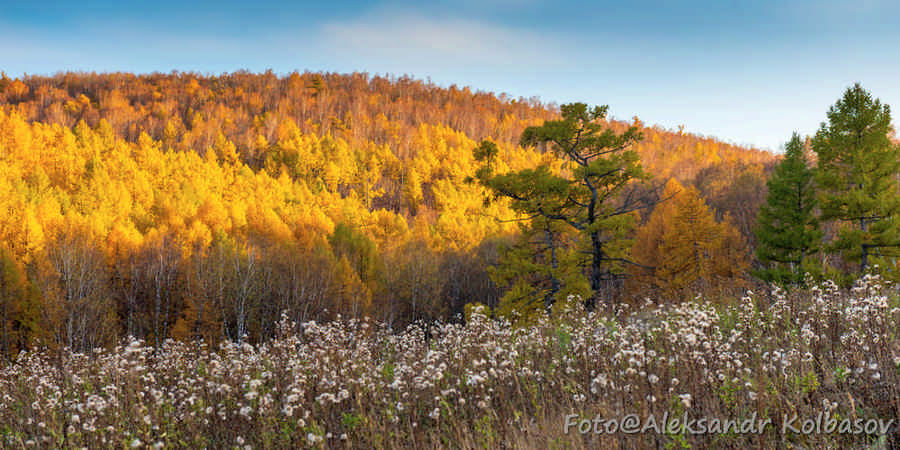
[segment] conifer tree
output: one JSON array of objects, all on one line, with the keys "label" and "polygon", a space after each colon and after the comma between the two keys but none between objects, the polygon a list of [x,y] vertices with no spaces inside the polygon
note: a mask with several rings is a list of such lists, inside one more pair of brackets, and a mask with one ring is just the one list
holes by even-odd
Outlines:
[{"label": "conifer tree", "polygon": [[490,270],[492,279],[499,285],[508,289],[501,299],[497,309],[497,313],[508,318],[513,322],[528,323],[542,310],[550,314],[553,306],[570,295],[586,298],[590,293],[587,281],[580,271],[578,263],[579,251],[571,244],[572,238],[577,239],[577,234],[563,223],[539,217],[523,227],[517,242],[503,251],[503,259]]},{"label": "conifer tree", "polygon": [[719,279],[740,277],[747,264],[743,249],[743,242],[727,215],[721,223],[716,221],[713,213],[694,187],[688,187],[675,196],[674,216],[666,227],[658,251],[666,257],[656,269],[656,274],[664,286],[674,291],[698,283],[702,286],[708,286]]},{"label": "conifer tree", "polygon": [[[587,242],[586,253],[589,257],[587,276],[593,295],[584,302],[588,310],[593,308],[594,298],[609,290],[625,262],[629,262],[627,233],[633,228],[634,220],[633,212],[648,205],[646,199],[636,195],[621,195],[634,186],[633,181],[648,178],[640,164],[637,153],[629,147],[643,137],[636,125],[619,134],[603,124],[608,108],[604,106],[590,109],[584,103],[574,103],[561,106],[561,120],[547,120],[543,125],[527,127],[520,138],[522,146],[544,146],[564,160],[567,167],[564,175],[553,174],[546,166],[498,175],[491,174],[490,163],[477,173],[479,180],[497,196],[511,199],[513,209],[530,216],[564,223],[581,233]],[[484,141],[476,152],[476,159],[487,161],[497,153],[495,144]]]},{"label": "conifer tree", "polygon": [[806,272],[814,270],[809,264],[808,256],[817,252],[822,235],[815,213],[817,203],[813,169],[809,167],[803,143],[796,132],[786,146],[784,159],[776,166],[773,174],[767,184],[768,188],[766,203],[761,206],[755,231],[758,241],[756,256],[764,267],[755,272],[756,276],[765,281],[786,284],[798,283]]},{"label": "conifer tree", "polygon": [[676,214],[676,198],[684,192],[684,186],[674,178],[670,178],[666,183],[663,189],[662,200],[656,205],[644,224],[637,229],[631,250],[631,256],[640,266],[635,268],[633,275],[636,281],[643,283],[651,282],[646,275],[654,276],[656,268],[660,267],[668,256],[659,251],[664,244],[664,236],[673,227],[672,223]]},{"label": "conifer tree", "polygon": [[846,90],[842,98],[831,107],[827,114],[828,122],[822,124],[812,141],[812,147],[818,156],[818,184],[823,192],[821,196],[821,220],[837,220],[840,226],[836,238],[829,246],[829,250],[839,252],[846,262],[858,262],[861,273],[870,265],[870,256],[900,256],[900,231],[897,217],[900,212],[897,175],[900,164],[900,149],[890,141],[892,130],[889,106],[874,98],[857,83]]}]

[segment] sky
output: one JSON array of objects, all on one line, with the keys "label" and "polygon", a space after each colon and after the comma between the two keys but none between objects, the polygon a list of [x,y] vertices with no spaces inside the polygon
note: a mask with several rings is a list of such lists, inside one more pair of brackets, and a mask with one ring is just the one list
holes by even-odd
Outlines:
[{"label": "sky", "polygon": [[455,85],[560,104],[576,101],[609,106],[612,117],[625,120],[638,116],[644,123],[715,137],[731,143],[778,151],[793,133],[814,134],[829,108],[856,81],[888,105],[900,105],[900,3],[893,0],[729,0],[559,1],[522,0],[394,1],[319,1],[219,0],[215,1],[127,0],[77,2],[0,0],[0,69],[11,76],[47,75],[62,71],[123,71],[139,73],[182,71],[217,74],[243,69],[287,74],[293,71],[364,72],[374,75],[407,75],[443,86]]}]

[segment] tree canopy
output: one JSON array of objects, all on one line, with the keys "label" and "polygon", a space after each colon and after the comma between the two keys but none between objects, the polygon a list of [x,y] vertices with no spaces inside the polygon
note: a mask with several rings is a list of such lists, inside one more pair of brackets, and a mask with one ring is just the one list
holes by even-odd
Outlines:
[{"label": "tree canopy", "polygon": [[[622,267],[629,264],[633,225],[640,221],[645,171],[674,177],[687,184],[703,178],[703,195],[715,194],[717,215],[727,210],[747,215],[756,209],[733,205],[750,197],[730,187],[730,172],[765,166],[773,155],[704,137],[606,117],[606,109],[573,104],[562,107],[456,87],[442,88],[418,80],[356,74],[294,73],[283,76],[242,72],[212,76],[176,72],[165,75],[62,73],[49,77],[29,76],[0,82],[0,244],[6,248],[3,265],[10,288],[2,293],[2,347],[7,354],[40,341],[82,349],[130,334],[158,345],[168,338],[202,338],[214,345],[224,339],[259,341],[274,335],[274,324],[284,311],[295,321],[369,315],[395,326],[435,318],[453,319],[467,302],[479,301],[496,310],[521,307],[516,294],[528,293],[535,311],[568,295],[621,297]],[[464,182],[485,175],[531,199],[525,202],[506,197],[485,205],[486,185]],[[480,156],[471,150],[486,138],[493,144]]]},{"label": "tree canopy", "polygon": [[749,262],[744,248],[745,243],[727,215],[722,221],[717,221],[711,209],[693,186],[685,187],[672,178],[666,183],[662,201],[653,211],[644,225],[637,230],[633,251],[635,259],[648,269],[653,277],[647,277],[644,270],[635,271],[639,280],[657,285],[665,294],[680,295],[685,288],[699,287],[701,291],[717,285],[723,280],[740,279]]}]

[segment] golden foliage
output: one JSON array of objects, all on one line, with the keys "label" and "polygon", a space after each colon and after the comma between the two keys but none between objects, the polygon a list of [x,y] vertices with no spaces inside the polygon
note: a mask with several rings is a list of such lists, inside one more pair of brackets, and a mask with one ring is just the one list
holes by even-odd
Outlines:
[{"label": "golden foliage", "polygon": [[[242,72],[218,77],[181,73],[144,75],[71,73],[9,81],[0,90],[0,242],[41,288],[45,324],[60,344],[89,345],[119,333],[216,339],[271,332],[265,324],[282,308],[299,318],[340,313],[403,320],[461,312],[460,295],[467,280],[443,280],[447,267],[468,266],[455,271],[470,279],[488,280],[486,267],[496,262],[496,239],[516,233],[515,215],[504,200],[485,204],[485,190],[476,183],[465,182],[478,170],[471,151],[482,138],[498,141],[497,173],[545,165],[557,173],[564,170],[562,161],[540,148],[522,148],[516,143],[523,129],[557,116],[556,108],[533,99],[513,100],[459,87],[442,88],[405,77],[296,73],[284,77]],[[768,163],[772,156],[701,137],[648,128],[649,138],[636,149],[650,171],[688,181],[705,167],[738,162]],[[62,269],[65,261],[76,261],[95,278],[77,301],[91,303],[90,320],[119,316],[115,329],[90,329],[74,313],[81,303],[72,303],[73,279]],[[374,244],[373,272],[362,273],[361,265],[328,245],[341,223]],[[660,247],[662,227],[674,238],[683,239],[669,223],[688,220],[662,205],[652,216],[634,254],[647,256]],[[714,252],[735,260],[743,250],[728,225],[716,225],[720,236]],[[175,274],[167,284],[171,299],[155,290],[152,268],[171,267]],[[475,295],[489,305],[502,294],[487,281]],[[259,301],[244,311],[234,303],[250,294]],[[157,327],[150,318],[165,314],[166,327]],[[63,336],[62,331],[72,327],[78,336]],[[629,125],[612,121],[612,129]]]}]

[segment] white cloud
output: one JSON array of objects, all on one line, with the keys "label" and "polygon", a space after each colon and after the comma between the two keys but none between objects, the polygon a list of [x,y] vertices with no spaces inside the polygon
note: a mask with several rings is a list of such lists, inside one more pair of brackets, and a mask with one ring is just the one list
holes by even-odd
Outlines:
[{"label": "white cloud", "polygon": [[525,67],[547,67],[561,62],[566,47],[559,39],[531,31],[511,28],[474,20],[448,17],[435,18],[418,14],[404,13],[392,14],[380,13],[365,16],[351,21],[325,23],[321,28],[322,34],[320,44],[326,51],[330,50],[366,60],[377,60],[404,65],[466,65],[474,68]]}]

